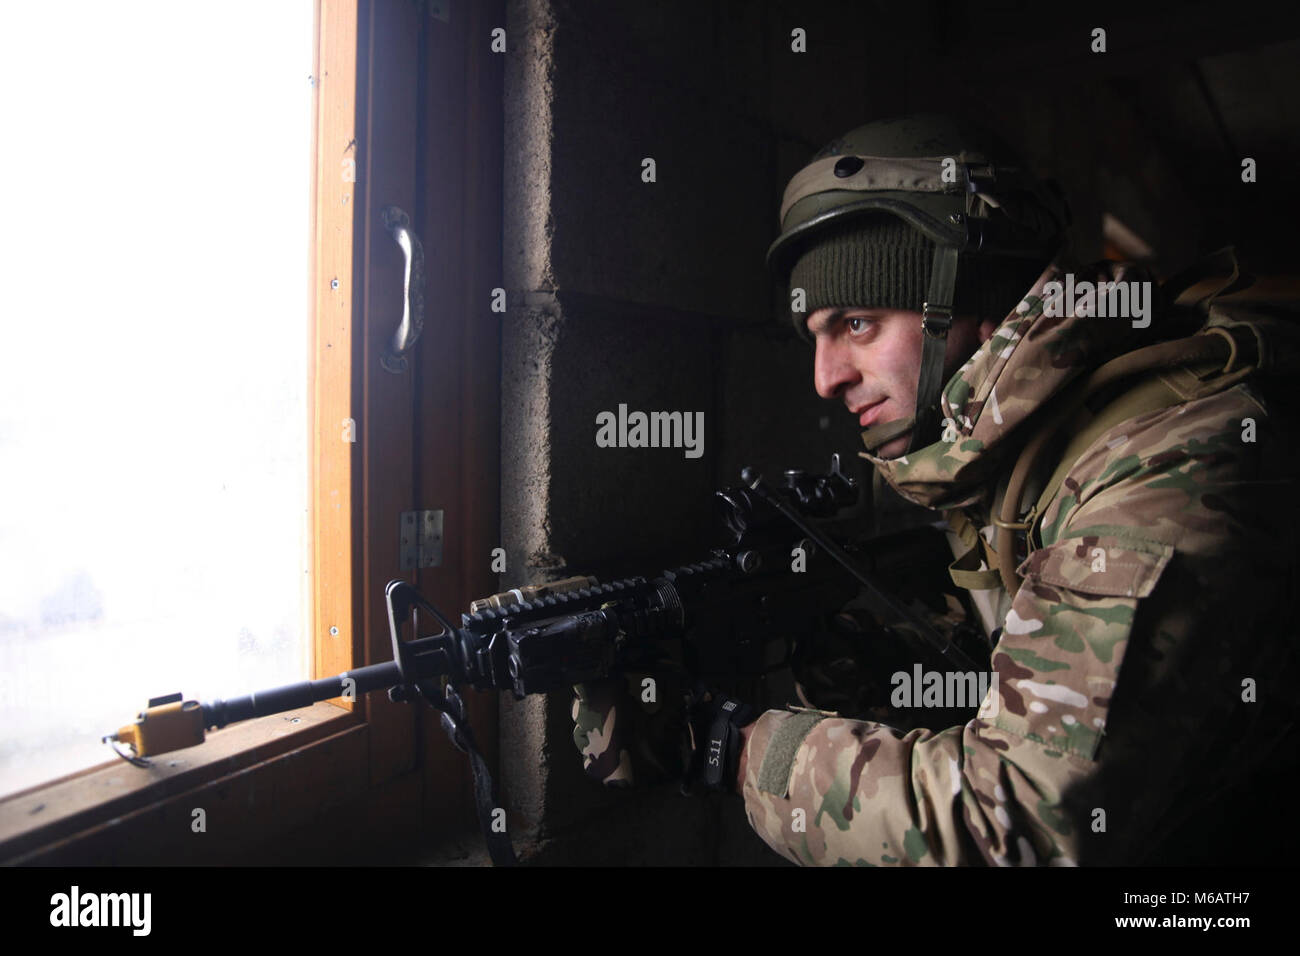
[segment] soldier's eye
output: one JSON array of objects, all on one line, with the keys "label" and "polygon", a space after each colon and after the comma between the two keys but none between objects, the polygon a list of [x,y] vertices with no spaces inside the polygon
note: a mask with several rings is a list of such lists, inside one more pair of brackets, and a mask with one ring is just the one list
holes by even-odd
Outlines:
[{"label": "soldier's eye", "polygon": [[846,325],[851,335],[858,336],[865,334],[871,327],[874,321],[865,317],[857,316],[859,317],[851,317],[846,320]]}]

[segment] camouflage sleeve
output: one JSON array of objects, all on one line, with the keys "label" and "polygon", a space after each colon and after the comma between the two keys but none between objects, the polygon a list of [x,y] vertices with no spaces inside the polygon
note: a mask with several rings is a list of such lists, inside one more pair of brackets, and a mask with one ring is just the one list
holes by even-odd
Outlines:
[{"label": "camouflage sleeve", "polygon": [[757,721],[747,746],[747,766],[742,789],[750,825],[773,849],[797,863],[813,865],[937,865],[1071,863],[1057,808],[1059,793],[1049,782],[1082,770],[1069,756],[1045,757],[1042,748],[980,719],[937,733],[919,729],[903,734],[886,725],[800,712],[769,711]]},{"label": "camouflage sleeve", "polygon": [[[1090,771],[1120,653],[1132,620],[1137,597],[1050,591],[1034,585],[1023,587],[1012,606],[993,658],[994,674],[984,676],[989,689],[975,720],[937,733],[922,728],[904,733],[883,723],[830,717],[818,712],[769,711],[756,723],[748,743],[746,773],[741,785],[751,826],[774,849],[798,863],[820,865],[931,865],[1073,863],[1080,826],[1062,810],[1064,790]],[[1157,576],[1161,558],[1114,554],[1106,580],[1092,589],[1121,593],[1142,589]],[[1063,548],[1051,573],[1073,574],[1079,568]]]},{"label": "camouflage sleeve", "polygon": [[751,729],[741,789],[751,825],[771,847],[797,863],[827,865],[1065,864],[1138,861],[1179,823],[1175,811],[1249,773],[1237,756],[1264,751],[1239,745],[1258,721],[1253,686],[1282,665],[1268,658],[1286,643],[1254,638],[1283,563],[1267,532],[1269,491],[1241,437],[1241,394],[1217,396],[1136,419],[1106,433],[1066,478],[1066,492],[1048,512],[1051,537],[1020,566],[1025,579],[1011,606],[993,656],[994,679],[975,719],[937,734],[805,712],[768,711]]}]

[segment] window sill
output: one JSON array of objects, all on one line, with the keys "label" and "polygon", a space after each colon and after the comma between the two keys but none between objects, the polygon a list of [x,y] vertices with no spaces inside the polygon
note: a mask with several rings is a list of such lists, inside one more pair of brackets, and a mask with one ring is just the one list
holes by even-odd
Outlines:
[{"label": "window sill", "polygon": [[201,791],[242,772],[268,768],[293,754],[304,754],[325,739],[351,729],[362,731],[365,725],[357,716],[326,701],[303,709],[256,719],[209,734],[203,745],[154,758],[151,768],[135,768],[115,757],[112,762],[0,799],[0,863],[8,865],[30,862],[27,858],[44,854],[58,844],[81,836],[98,827],[126,822],[121,818],[155,807],[173,797],[191,791]]}]

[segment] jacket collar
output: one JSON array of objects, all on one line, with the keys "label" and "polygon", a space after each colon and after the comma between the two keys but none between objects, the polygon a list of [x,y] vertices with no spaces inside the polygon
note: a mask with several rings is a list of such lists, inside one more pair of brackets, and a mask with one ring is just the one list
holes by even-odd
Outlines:
[{"label": "jacket collar", "polygon": [[[1152,316],[1159,290],[1147,272],[1133,265],[1105,262],[1069,274],[1057,263],[1050,264],[1023,299],[945,386],[941,401],[945,430],[939,440],[895,459],[883,459],[866,452],[861,453],[904,498],[930,508],[944,509],[972,505],[984,497],[989,479],[1028,438],[1039,410],[1084,374],[1114,356],[1160,339],[1159,315],[1144,328],[1135,328],[1135,319],[1099,315],[1095,291],[1097,282],[1148,283],[1140,290]],[[1056,290],[1048,283],[1060,283],[1062,290],[1050,309],[1044,295]],[[1091,284],[1094,293],[1090,307],[1084,283]]]}]

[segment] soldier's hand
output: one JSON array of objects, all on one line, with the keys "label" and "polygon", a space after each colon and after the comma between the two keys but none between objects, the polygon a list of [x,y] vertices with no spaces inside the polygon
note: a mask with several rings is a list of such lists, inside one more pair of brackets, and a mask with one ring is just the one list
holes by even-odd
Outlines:
[{"label": "soldier's hand", "polygon": [[[798,648],[791,663],[797,694],[803,706],[835,713],[848,718],[881,721],[900,727],[910,726],[916,712],[901,712],[890,706],[895,686],[892,676],[902,671],[910,674],[917,659],[916,652],[919,636],[907,636],[904,625],[883,628],[865,609],[849,606],[835,618],[828,632],[817,635],[815,642]],[[941,615],[932,611],[926,614],[930,624],[945,636],[955,640],[966,614],[956,598],[948,596],[948,613]]]},{"label": "soldier's hand", "polygon": [[816,644],[801,646],[791,663],[797,693],[803,706],[851,717],[867,717],[886,695],[887,686],[880,686],[871,643],[880,633],[877,623],[864,612],[845,611],[835,618],[829,631],[818,636]]},{"label": "soldier's hand", "polygon": [[572,714],[575,724],[573,739],[582,757],[587,775],[609,787],[626,787],[680,779],[684,774],[689,756],[689,735],[684,693],[674,678],[630,673],[620,677],[576,685]]}]

